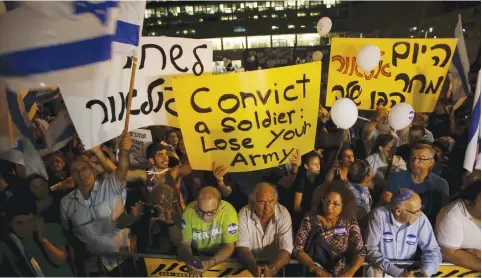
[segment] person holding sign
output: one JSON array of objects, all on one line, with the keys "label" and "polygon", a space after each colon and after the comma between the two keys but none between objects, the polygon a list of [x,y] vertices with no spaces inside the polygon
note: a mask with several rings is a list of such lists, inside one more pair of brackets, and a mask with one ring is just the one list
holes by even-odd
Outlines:
[{"label": "person holding sign", "polygon": [[[71,171],[72,177],[77,187],[75,190],[65,196],[61,201],[61,221],[64,228],[74,235],[90,249],[94,251],[106,251],[117,252],[123,250],[127,251],[128,247],[128,229],[118,229],[115,222],[111,219],[115,219],[119,216],[119,212],[123,211],[122,196],[126,183],[125,183],[129,166],[129,157],[128,152],[131,146],[131,140],[127,132],[124,132],[121,138],[118,165],[114,172],[101,181],[96,180],[96,172],[92,165],[84,159],[80,158],[74,161],[71,166]],[[102,258],[103,264],[110,275],[119,276],[121,272],[124,275],[136,275],[133,259],[127,259],[120,263],[116,260],[111,260],[107,258]]]},{"label": "person holding sign", "polygon": [[[263,273],[265,277],[275,277],[279,271],[284,265],[288,264],[293,247],[292,224],[290,214],[286,208],[278,203],[278,195],[275,187],[267,183],[259,183],[251,192],[249,205],[244,207],[239,213],[239,235],[236,248],[240,258],[246,265],[254,277],[260,277]],[[260,264],[256,260],[263,259],[270,260],[266,263]]]},{"label": "person holding sign", "polygon": [[[188,267],[188,272],[194,275],[201,275],[210,268],[219,264],[230,258],[235,249],[235,243],[238,238],[238,219],[236,211],[231,204],[225,201],[221,200],[221,194],[216,188],[208,186],[201,190],[196,201],[189,204],[183,214],[181,219],[182,235],[182,240],[179,252],[181,259],[185,261]],[[193,255],[193,249],[200,255],[200,257]]]}]

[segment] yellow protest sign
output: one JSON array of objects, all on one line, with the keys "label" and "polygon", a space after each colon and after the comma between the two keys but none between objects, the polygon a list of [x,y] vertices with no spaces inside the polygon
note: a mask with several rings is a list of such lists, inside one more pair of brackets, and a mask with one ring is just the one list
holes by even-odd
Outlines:
[{"label": "yellow protest sign", "polygon": [[[378,39],[369,38],[365,39],[359,38],[332,38],[331,51],[326,102],[326,106],[331,106],[336,99],[343,97],[351,98],[356,104],[359,110],[374,110],[377,105],[383,105],[389,109],[396,104],[403,102],[411,104],[416,112],[432,112],[443,86],[444,80],[451,62],[457,39],[398,39],[386,38]],[[356,58],[358,51],[367,44],[377,45],[381,52],[381,60],[376,68],[368,73],[363,72],[357,65]]]},{"label": "yellow protest sign", "polygon": [[317,124],[321,75],[321,62],[272,69],[220,75],[202,76],[191,78],[177,78],[172,81],[176,92],[175,98],[182,134],[185,139],[185,144],[191,166],[199,170],[212,170],[213,163],[226,166],[230,172],[239,172],[257,170],[272,167],[289,162],[292,153],[298,148],[302,154],[313,150]]},{"label": "yellow protest sign", "polygon": [[[181,261],[173,259],[163,259],[145,258],[145,262],[148,276],[153,277],[164,277],[168,276],[187,277],[193,277],[187,272],[187,267],[185,263]],[[224,262],[218,265],[217,265],[206,271],[203,275],[203,277],[253,277],[249,271],[242,264],[238,262]]]}]

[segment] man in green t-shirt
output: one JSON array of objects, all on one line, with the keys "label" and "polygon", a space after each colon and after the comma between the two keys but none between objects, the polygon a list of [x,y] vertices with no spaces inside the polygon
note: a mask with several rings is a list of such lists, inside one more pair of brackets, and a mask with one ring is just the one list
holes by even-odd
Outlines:
[{"label": "man in green t-shirt", "polygon": [[[191,274],[197,275],[201,275],[210,268],[230,258],[235,249],[235,243],[238,238],[238,220],[237,213],[233,206],[227,202],[221,200],[221,194],[215,187],[205,187],[200,192],[197,201],[190,203],[186,208],[182,216],[181,222],[182,228],[182,240],[179,252],[180,256],[186,263]],[[200,255],[205,256],[202,260],[193,255],[192,246]]]}]

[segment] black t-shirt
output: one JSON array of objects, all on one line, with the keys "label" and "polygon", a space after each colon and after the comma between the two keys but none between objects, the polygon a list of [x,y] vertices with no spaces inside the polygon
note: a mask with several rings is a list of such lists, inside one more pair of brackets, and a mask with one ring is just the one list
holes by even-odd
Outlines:
[{"label": "black t-shirt", "polygon": [[301,206],[304,212],[308,212],[307,211],[311,210],[311,203],[314,191],[317,187],[323,183],[325,177],[324,173],[320,173],[315,179],[313,183],[307,178],[305,171],[300,171],[295,180],[292,187],[293,191],[293,205],[294,203],[294,197],[295,193],[303,193]]}]

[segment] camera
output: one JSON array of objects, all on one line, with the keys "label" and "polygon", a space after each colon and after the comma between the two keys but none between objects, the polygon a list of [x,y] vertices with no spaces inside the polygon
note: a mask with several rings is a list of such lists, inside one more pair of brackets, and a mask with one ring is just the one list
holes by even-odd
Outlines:
[{"label": "camera", "polygon": [[143,210],[143,214],[148,217],[156,218],[160,216],[161,210],[160,212],[160,208],[151,205],[145,204],[144,205]]}]

